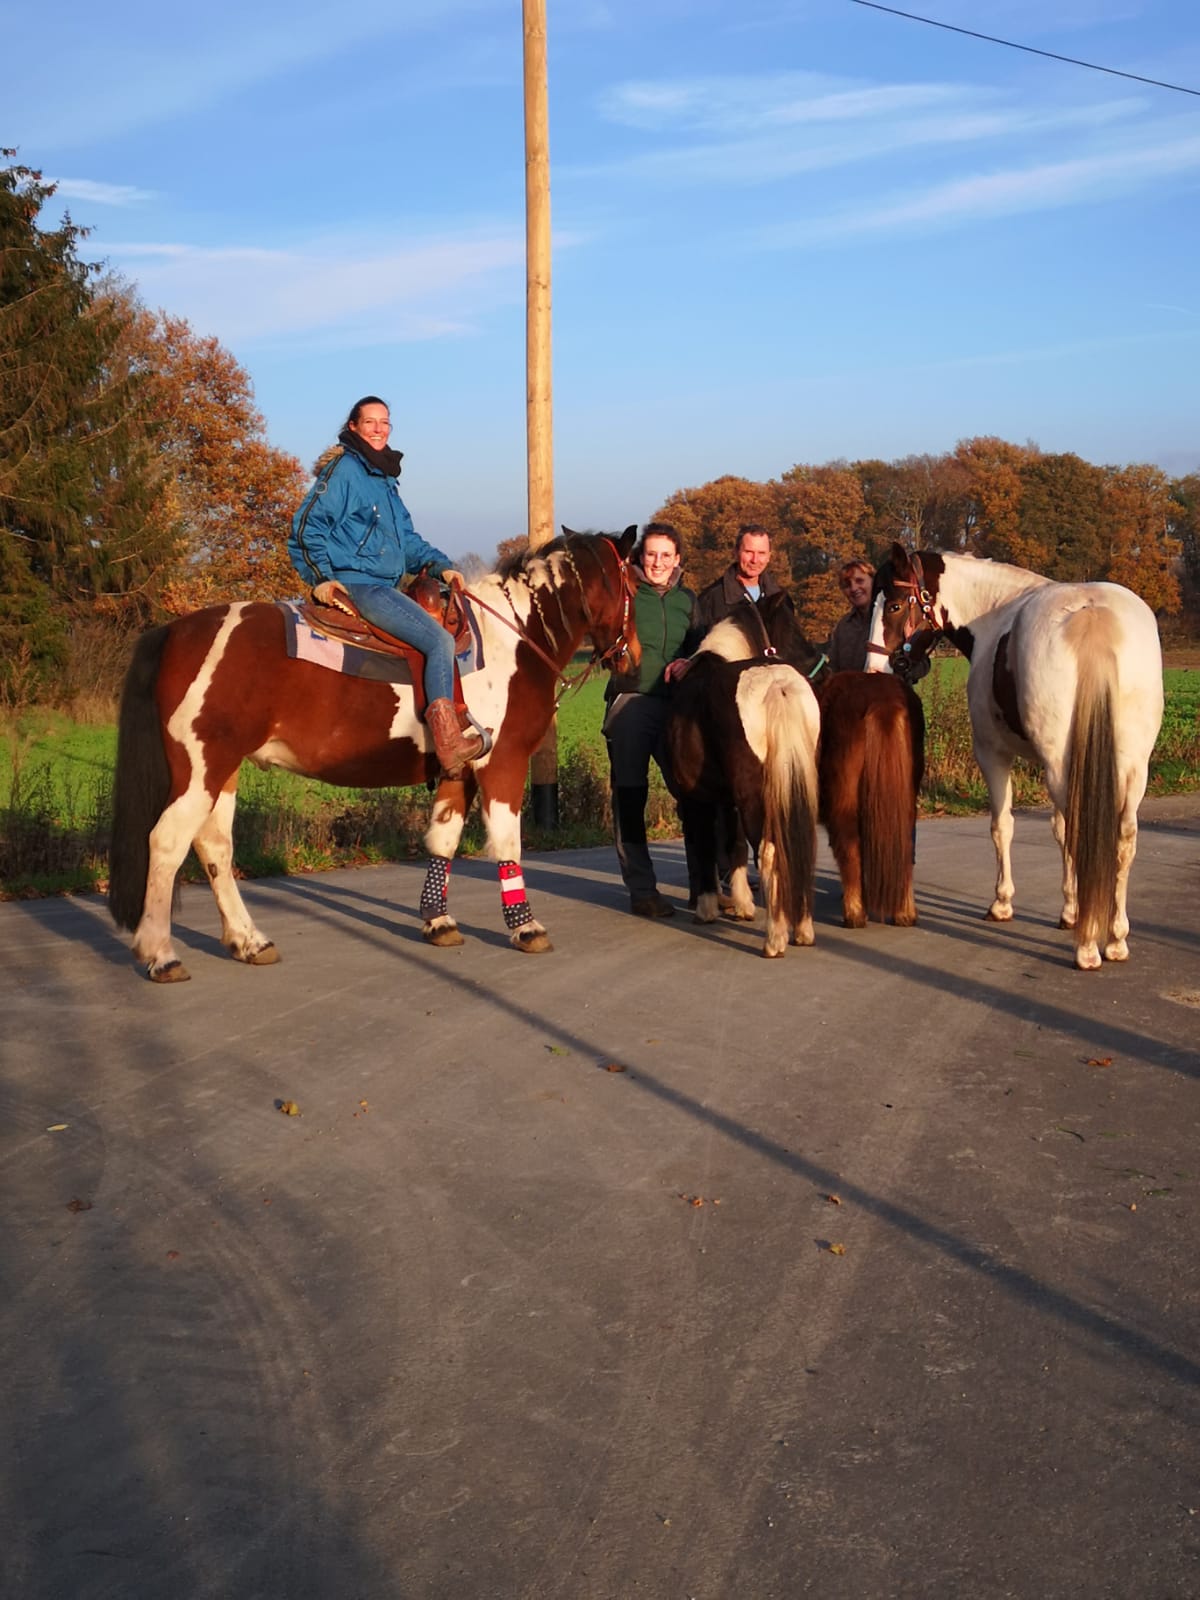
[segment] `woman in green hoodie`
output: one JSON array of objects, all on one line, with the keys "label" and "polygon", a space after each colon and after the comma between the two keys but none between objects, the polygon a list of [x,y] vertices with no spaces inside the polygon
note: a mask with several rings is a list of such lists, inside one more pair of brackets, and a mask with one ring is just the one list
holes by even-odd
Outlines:
[{"label": "woman in green hoodie", "polygon": [[611,677],[606,693],[607,707],[603,729],[609,752],[614,839],[623,880],[630,893],[632,913],[652,919],[674,915],[672,903],[659,893],[646,837],[645,814],[649,791],[649,763],[653,757],[671,791],[673,787],[664,737],[672,663],[688,655],[697,637],[693,625],[694,596],[680,582],[682,551],[679,533],[667,523],[648,523],[630,561],[639,580],[634,605],[637,632],[642,648],[641,666],[636,673]]}]

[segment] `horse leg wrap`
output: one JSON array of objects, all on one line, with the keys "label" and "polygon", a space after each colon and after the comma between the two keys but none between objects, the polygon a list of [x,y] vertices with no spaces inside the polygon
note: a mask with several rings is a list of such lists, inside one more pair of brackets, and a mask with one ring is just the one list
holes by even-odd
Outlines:
[{"label": "horse leg wrap", "polygon": [[514,861],[499,861],[498,866],[503,914],[506,927],[512,932],[534,920],[526,895],[524,880],[520,864]]},{"label": "horse leg wrap", "polygon": [[452,864],[452,859],[434,856],[430,859],[420,899],[420,910],[424,921],[431,921],[447,914],[448,883]]}]

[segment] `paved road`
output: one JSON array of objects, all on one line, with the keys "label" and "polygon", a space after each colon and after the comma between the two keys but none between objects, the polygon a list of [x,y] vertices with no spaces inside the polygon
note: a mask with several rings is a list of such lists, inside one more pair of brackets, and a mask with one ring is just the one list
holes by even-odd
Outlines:
[{"label": "paved road", "polygon": [[[751,929],[640,922],[626,914],[608,850],[565,852],[526,863],[531,896],[558,945],[550,957],[520,957],[505,945],[492,867],[456,866],[451,901],[470,939],[459,951],[428,950],[417,938],[417,865],[250,884],[254,913],[285,954],[276,969],[244,969],[221,956],[208,893],[186,889],[179,926],[192,983],[156,988],[137,977],[99,899],[0,905],[6,1011],[0,1089],[1,1594],[8,1600],[382,1600],[870,1597],[1190,1600],[1200,1592],[1200,1351],[1196,1279],[1200,1042],[1200,801],[1149,804],[1134,879],[1132,961],[1081,975],[1055,927],[1057,860],[1044,819],[1017,819],[1018,919],[1006,929],[981,922],[993,875],[984,821],[922,823],[918,851],[919,928],[842,930],[828,858],[823,858],[817,946],[766,963]],[[660,850],[667,890],[683,904],[681,850]]]}]

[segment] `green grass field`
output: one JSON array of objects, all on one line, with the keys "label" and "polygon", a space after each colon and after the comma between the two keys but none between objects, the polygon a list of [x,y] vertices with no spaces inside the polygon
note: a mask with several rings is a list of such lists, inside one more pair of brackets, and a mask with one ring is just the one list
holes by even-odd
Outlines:
[{"label": "green grass field", "polygon": [[[32,711],[0,728],[0,897],[10,898],[98,887],[105,881],[116,725],[82,726],[57,713]],[[427,789],[360,791],[340,789],[279,771],[265,773],[247,764],[243,769],[237,819],[237,864],[246,876],[279,874],[419,855],[430,801]],[[601,730],[605,678],[597,674],[564,699],[558,714],[560,831],[552,836],[539,835],[527,815],[523,833],[528,849],[595,844],[609,839],[607,764]],[[967,663],[959,657],[940,657],[920,689],[927,716],[927,763],[921,810],[924,815],[971,813],[987,809],[986,791],[973,758],[964,691]],[[1151,768],[1150,794],[1165,794],[1200,789],[1200,670],[1192,667],[1165,671],[1166,709]],[[655,837],[673,836],[678,830],[673,805],[654,772],[648,820]],[[1017,805],[1046,804],[1038,773],[1018,763],[1013,780]],[[469,820],[462,847],[467,854],[483,846],[477,809]]]}]

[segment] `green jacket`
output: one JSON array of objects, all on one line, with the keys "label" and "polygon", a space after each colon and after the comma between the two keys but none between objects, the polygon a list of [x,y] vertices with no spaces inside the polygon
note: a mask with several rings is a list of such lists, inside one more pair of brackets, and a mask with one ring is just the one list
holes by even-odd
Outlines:
[{"label": "green jacket", "polygon": [[694,596],[678,580],[678,570],[672,584],[664,593],[643,580],[639,585],[634,600],[635,627],[643,651],[639,672],[611,676],[605,697],[610,700],[619,694],[637,692],[664,697],[670,692],[664,678],[665,667],[671,661],[689,652],[693,622]]}]

